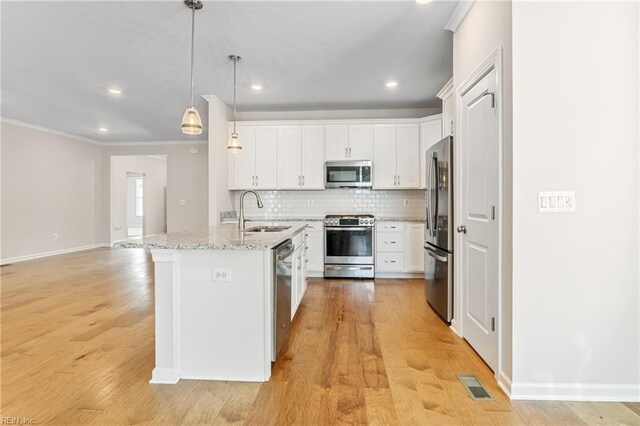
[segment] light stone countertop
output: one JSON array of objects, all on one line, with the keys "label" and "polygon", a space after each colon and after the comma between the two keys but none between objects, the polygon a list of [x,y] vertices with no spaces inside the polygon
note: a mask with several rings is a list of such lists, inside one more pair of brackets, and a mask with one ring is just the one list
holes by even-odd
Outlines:
[{"label": "light stone countertop", "polygon": [[[131,238],[114,243],[114,247],[125,248],[170,249],[203,250],[270,250],[287,239],[291,238],[306,228],[306,225],[300,226],[292,226],[290,229],[278,232],[253,233],[241,232],[237,229],[237,224],[224,224],[200,231],[187,231],[137,238]],[[249,222],[246,228],[251,228]]]},{"label": "light stone countertop", "polygon": [[379,221],[394,222],[412,222],[421,223],[426,222],[426,218],[408,217],[382,217],[376,216],[375,220]]}]

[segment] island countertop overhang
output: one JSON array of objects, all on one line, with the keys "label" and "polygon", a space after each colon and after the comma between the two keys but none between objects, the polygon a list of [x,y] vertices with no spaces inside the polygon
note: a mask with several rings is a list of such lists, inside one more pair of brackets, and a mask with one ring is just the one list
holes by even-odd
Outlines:
[{"label": "island countertop overhang", "polygon": [[123,240],[113,243],[114,247],[128,248],[162,249],[185,250],[270,250],[279,244],[303,231],[308,225],[300,224],[283,223],[284,226],[292,226],[288,229],[278,232],[254,232],[240,231],[236,224],[224,224],[197,231],[186,231],[142,237]]}]

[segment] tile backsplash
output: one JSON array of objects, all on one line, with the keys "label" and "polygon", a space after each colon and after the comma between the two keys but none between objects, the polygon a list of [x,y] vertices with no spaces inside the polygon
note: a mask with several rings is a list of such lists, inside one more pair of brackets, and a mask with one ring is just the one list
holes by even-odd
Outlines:
[{"label": "tile backsplash", "polygon": [[[374,214],[377,218],[392,217],[425,218],[426,203],[425,190],[394,190],[346,189],[329,189],[318,191],[257,191],[260,195],[264,204],[264,208],[258,210],[255,198],[252,194],[245,195],[245,214],[247,218],[262,217],[322,217],[328,214]],[[239,198],[242,191],[235,191],[234,196],[236,209],[239,209]]]}]

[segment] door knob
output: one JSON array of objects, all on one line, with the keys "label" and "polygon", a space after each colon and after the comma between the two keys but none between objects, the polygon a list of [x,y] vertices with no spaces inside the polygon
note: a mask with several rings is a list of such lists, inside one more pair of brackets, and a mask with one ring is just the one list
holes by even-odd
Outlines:
[{"label": "door knob", "polygon": [[461,225],[459,226],[458,226],[456,230],[457,230],[458,233],[465,233],[466,235],[467,230],[465,225]]}]

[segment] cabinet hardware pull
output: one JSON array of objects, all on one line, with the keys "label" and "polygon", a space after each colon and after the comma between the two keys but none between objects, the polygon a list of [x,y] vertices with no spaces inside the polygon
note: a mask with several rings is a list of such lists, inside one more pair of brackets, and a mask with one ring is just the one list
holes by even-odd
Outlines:
[{"label": "cabinet hardware pull", "polygon": [[302,186],[306,185],[305,184],[305,177],[306,176],[302,175]]},{"label": "cabinet hardware pull", "polygon": [[385,260],[385,263],[396,263],[396,261],[391,261]]}]

